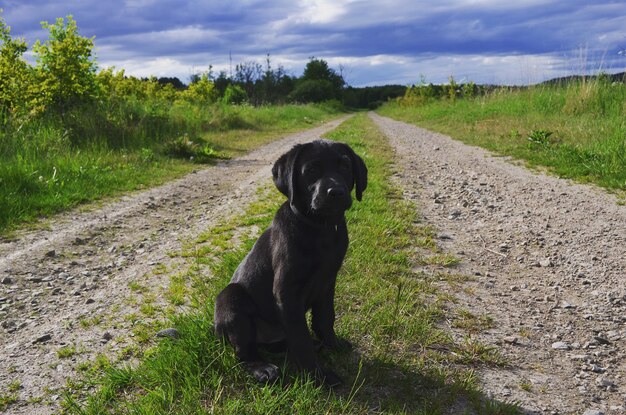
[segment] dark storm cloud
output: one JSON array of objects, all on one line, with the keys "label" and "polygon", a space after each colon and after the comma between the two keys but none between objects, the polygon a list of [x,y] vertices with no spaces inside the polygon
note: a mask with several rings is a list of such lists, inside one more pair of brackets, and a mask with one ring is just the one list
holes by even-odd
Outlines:
[{"label": "dark storm cloud", "polygon": [[[416,17],[414,21],[397,23],[391,22],[374,23],[345,30],[342,37],[332,39],[333,48],[339,55],[365,56],[384,53],[408,55],[426,53],[474,54],[481,53],[499,54],[504,53],[535,54],[563,52],[580,47],[602,48],[608,46],[600,39],[602,35],[625,33],[626,7],[623,3],[593,4],[572,1],[565,4],[547,4],[512,10],[493,10],[486,8],[463,6]],[[334,27],[310,27],[305,29],[294,27],[290,28],[290,33],[316,37],[318,42],[325,43],[325,39],[337,33]]]},{"label": "dark storm cloud", "polygon": [[[442,0],[435,5],[428,1],[391,0],[386,2],[326,0],[302,1],[224,1],[118,0],[105,2],[92,0],[76,1],[0,1],[0,7],[15,36],[24,36],[31,44],[36,38],[44,39],[48,35],[39,27],[42,20],[53,22],[56,18],[72,14],[78,23],[82,36],[95,36],[99,63],[126,62],[152,61],[168,59],[182,65],[224,65],[231,54],[238,60],[257,58],[269,53],[300,67],[311,56],[348,61],[361,66],[367,63],[369,57],[386,56],[397,65],[414,65],[421,60],[441,63],[447,57],[467,56],[460,64],[484,65],[490,59],[482,60],[476,57],[534,56],[547,62],[550,55],[555,61],[550,70],[560,70],[568,64],[563,62],[575,55],[577,50],[585,50],[586,59],[601,60],[603,65],[620,67],[626,57],[617,53],[626,48],[626,5],[621,1],[568,1],[526,0],[506,3],[494,0]],[[373,75],[376,68],[370,67],[353,76],[360,84],[380,79]],[[416,71],[397,67],[394,80]],[[464,72],[481,74],[481,69],[468,68]]]}]

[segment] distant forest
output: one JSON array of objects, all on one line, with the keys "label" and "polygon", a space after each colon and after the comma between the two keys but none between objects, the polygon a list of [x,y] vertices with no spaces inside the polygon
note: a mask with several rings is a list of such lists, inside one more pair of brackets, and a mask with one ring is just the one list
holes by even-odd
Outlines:
[{"label": "distant forest", "polygon": [[[253,61],[244,62],[236,65],[233,72],[229,74],[225,70],[215,74],[210,66],[207,72],[192,75],[189,80],[189,84],[194,84],[204,77],[213,82],[216,91],[220,97],[228,103],[235,104],[247,102],[253,105],[295,103],[316,103],[332,100],[337,101],[348,108],[363,109],[367,108],[372,109],[391,99],[403,96],[408,87],[400,85],[391,85],[367,87],[357,87],[347,86],[342,75],[333,69],[323,59],[311,58],[300,77],[289,75],[282,66],[274,68],[268,55],[264,64]],[[185,90],[188,86],[177,77],[160,77],[157,81],[162,84],[170,84],[177,90]]]},{"label": "distant forest", "polygon": [[561,85],[571,83],[581,82],[587,80],[598,80],[611,82],[626,83],[626,72],[623,72],[612,74],[602,72],[596,75],[587,76],[581,75],[573,75],[551,79],[542,83],[542,84],[553,85]]}]

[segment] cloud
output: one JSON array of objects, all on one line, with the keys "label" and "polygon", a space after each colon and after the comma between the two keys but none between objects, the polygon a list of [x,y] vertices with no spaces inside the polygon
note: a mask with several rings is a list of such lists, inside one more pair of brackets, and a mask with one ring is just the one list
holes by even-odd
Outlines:
[{"label": "cloud", "polygon": [[281,64],[298,76],[309,57],[314,56],[351,67],[349,81],[354,85],[394,82],[401,83],[418,82],[420,72],[431,79],[445,81],[448,75],[467,76],[477,81],[515,83],[541,76],[519,75],[523,71],[540,73],[546,76],[574,71],[578,51],[585,50],[586,68],[622,69],[626,65],[624,56],[617,52],[626,49],[626,15],[621,1],[592,0],[521,0],[514,2],[495,0],[441,0],[435,3],[430,1],[389,0],[383,3],[370,0],[239,0],[195,1],[151,0],[113,0],[106,2],[92,0],[0,1],[4,17],[13,28],[13,35],[24,36],[30,42],[47,36],[38,23],[42,20],[53,22],[56,18],[72,14],[77,21],[82,35],[96,38],[98,60],[102,66],[114,65],[140,75],[159,74],[185,77],[197,67],[228,68],[230,55],[235,63],[255,59],[261,62],[269,52],[275,65]]}]

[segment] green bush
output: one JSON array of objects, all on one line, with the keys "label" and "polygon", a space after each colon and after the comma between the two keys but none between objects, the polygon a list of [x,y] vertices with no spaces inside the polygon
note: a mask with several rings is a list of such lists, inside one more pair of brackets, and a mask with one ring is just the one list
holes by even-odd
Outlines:
[{"label": "green bush", "polygon": [[97,92],[95,77],[97,66],[92,56],[93,38],[89,39],[78,35],[77,25],[71,15],[67,17],[67,22],[62,18],[57,19],[56,24],[42,23],[42,27],[49,30],[49,39],[43,43],[39,41],[35,42],[33,49],[37,57],[36,75],[37,81],[34,86],[37,95],[41,100],[40,104],[43,108],[63,112],[71,107],[96,98]]},{"label": "green bush", "polygon": [[304,80],[297,85],[290,95],[290,100],[301,103],[310,102],[316,103],[335,98],[335,92],[333,84],[327,80]]},{"label": "green bush", "polygon": [[247,101],[248,97],[246,91],[240,86],[231,84],[226,87],[222,101],[225,104],[238,105],[242,104]]}]

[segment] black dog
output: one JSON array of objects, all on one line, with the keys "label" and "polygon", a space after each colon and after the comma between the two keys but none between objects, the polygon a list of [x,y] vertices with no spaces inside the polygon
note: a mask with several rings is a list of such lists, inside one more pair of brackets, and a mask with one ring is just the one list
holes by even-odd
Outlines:
[{"label": "black dog", "polygon": [[232,344],[238,357],[259,382],[271,382],[279,377],[278,367],[262,360],[258,352],[258,346],[286,344],[289,360],[313,376],[317,382],[333,386],[341,383],[340,378],[330,370],[322,368],[316,356],[314,343],[307,325],[306,312],[312,310],[312,327],[321,345],[333,349],[350,347],[350,343],[337,337],[334,330],[334,294],[336,277],[348,247],[348,237],[344,213],[352,205],[351,190],[356,186],[356,198],[360,201],[367,184],[367,170],[363,161],[348,145],[324,140],[319,140],[305,144],[297,145],[278,159],[272,170],[275,186],[289,198],[278,210],[271,225],[261,236],[235,272],[230,283],[217,297],[215,307],[215,330]]}]

